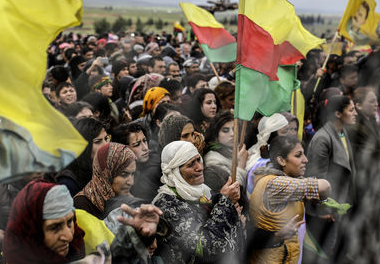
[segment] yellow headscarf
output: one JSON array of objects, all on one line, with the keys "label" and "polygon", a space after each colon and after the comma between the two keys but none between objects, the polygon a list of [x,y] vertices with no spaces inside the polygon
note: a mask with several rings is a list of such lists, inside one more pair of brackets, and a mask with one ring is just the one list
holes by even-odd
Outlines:
[{"label": "yellow headscarf", "polygon": [[154,88],[150,88],[146,93],[143,100],[143,116],[144,116],[152,111],[154,108],[163,97],[170,94],[167,90],[161,87],[152,87]]}]

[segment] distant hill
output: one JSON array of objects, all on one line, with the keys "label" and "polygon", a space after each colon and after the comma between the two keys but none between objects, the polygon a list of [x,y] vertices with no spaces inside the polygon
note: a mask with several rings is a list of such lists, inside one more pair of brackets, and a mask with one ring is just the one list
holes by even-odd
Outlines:
[{"label": "distant hill", "polygon": [[[84,6],[93,7],[105,6],[122,7],[134,6],[145,7],[143,6],[150,7],[158,7],[156,6],[165,7],[179,7],[179,2],[181,1],[165,0],[155,0],[157,1],[151,0],[83,0]],[[204,4],[207,2],[204,0],[205,1],[199,0],[195,0],[191,1],[187,0],[187,2],[191,2],[197,4]]]}]

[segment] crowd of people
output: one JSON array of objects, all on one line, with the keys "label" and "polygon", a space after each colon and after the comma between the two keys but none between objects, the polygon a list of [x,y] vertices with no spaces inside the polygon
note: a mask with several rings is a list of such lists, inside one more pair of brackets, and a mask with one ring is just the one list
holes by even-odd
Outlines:
[{"label": "crowd of people", "polygon": [[[36,172],[21,180],[0,185],[0,241],[2,245],[2,261],[9,264],[28,263],[112,263],[377,263],[379,255],[379,207],[376,200],[380,192],[378,176],[380,171],[380,114],[378,100],[380,89],[380,53],[375,49],[370,53],[343,50],[343,55],[330,55],[325,71],[322,66],[326,56],[322,49],[313,49],[298,65],[298,76],[305,101],[305,113],[303,122],[289,112],[277,113],[267,117],[256,113],[248,124],[244,140],[237,153],[236,182],[231,179],[234,135],[235,63],[209,63],[196,40],[180,42],[178,36],[164,33],[160,34],[126,33],[82,36],[74,33],[58,36],[48,48],[47,74],[41,91],[52,106],[65,115],[88,143],[82,154],[60,172],[43,174]],[[96,247],[88,246],[95,237],[107,241]],[[299,129],[303,131],[302,141],[297,137]]]}]

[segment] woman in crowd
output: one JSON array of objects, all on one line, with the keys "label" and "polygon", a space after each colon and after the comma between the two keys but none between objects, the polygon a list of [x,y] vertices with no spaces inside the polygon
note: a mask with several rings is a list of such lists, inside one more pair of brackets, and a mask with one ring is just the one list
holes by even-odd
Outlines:
[{"label": "woman in crowd", "polygon": [[39,180],[34,180],[19,192],[13,203],[10,216],[5,234],[3,250],[6,263],[12,264],[33,263],[65,263],[83,258],[85,254],[84,241],[84,232],[77,226],[74,209],[73,201],[67,188],[62,185],[57,185]]},{"label": "woman in crowd", "polygon": [[89,103],[81,101],[77,101],[69,105],[64,109],[63,108],[62,112],[65,116],[77,119],[82,118],[91,117],[95,114],[92,112],[94,112],[93,108]]},{"label": "woman in crowd", "polygon": [[257,136],[257,143],[251,147],[248,151],[249,157],[245,168],[248,172],[247,183],[247,190],[249,196],[252,192],[253,188],[254,176],[254,172],[257,168],[265,166],[269,161],[268,146],[275,137],[279,135],[278,131],[288,126],[288,122],[286,118],[280,114],[276,113],[269,117],[262,117],[258,125],[258,130],[259,132]]},{"label": "woman in crowd", "polygon": [[186,114],[189,118],[193,120],[195,124],[195,129],[199,132],[205,135],[206,131],[210,124],[210,122],[215,116],[217,112],[221,109],[220,102],[215,92],[210,89],[206,88],[201,88],[195,90],[192,95],[190,100],[187,104],[186,110]]},{"label": "woman in crowd", "polygon": [[356,124],[349,127],[348,132],[349,137],[352,144],[352,148],[355,154],[355,164],[358,169],[364,166],[368,166],[368,164],[360,164],[364,161],[362,155],[366,153],[374,153],[380,151],[380,138],[379,127],[376,122],[376,118],[378,106],[378,100],[376,95],[373,89],[369,87],[361,87],[354,90],[353,96],[353,100],[358,115]]},{"label": "woman in crowd", "polygon": [[92,178],[92,168],[93,160],[98,149],[108,142],[109,142],[110,138],[106,131],[106,128],[103,123],[93,118],[87,117],[89,118],[85,118],[73,121],[73,125],[84,138],[86,140],[89,142],[86,148],[79,157],[74,160],[71,164],[57,174],[55,178],[58,183],[66,185],[70,192],[72,196],[76,195],[79,191],[83,189]]},{"label": "woman in crowd", "polygon": [[[250,216],[256,227],[262,229],[269,231],[278,231],[286,225],[290,220],[296,216],[300,226],[304,215],[304,205],[303,201],[312,199],[323,200],[329,196],[331,188],[329,182],[323,179],[303,178],[308,160],[305,155],[301,143],[293,136],[279,136],[272,141],[269,152],[271,162],[272,166],[263,167],[256,170],[256,176],[254,182],[254,188],[250,200]],[[300,244],[296,233],[276,246],[269,248],[255,250],[250,258],[250,263],[297,263],[300,253]]]},{"label": "woman in crowd", "polygon": [[166,103],[170,102],[170,93],[165,89],[161,87],[155,87],[148,89],[144,97],[143,102],[142,117],[143,115],[143,123],[147,131],[149,136],[153,138],[157,138],[158,131],[159,129],[156,123],[154,122],[152,117],[154,116],[157,106],[162,103]]},{"label": "woman in crowd", "polygon": [[92,179],[74,198],[74,204],[77,209],[82,209],[103,220],[103,216],[105,203],[108,199],[117,195],[131,196],[130,191],[134,181],[134,173],[136,169],[136,157],[133,153],[127,146],[120,144],[111,142],[106,144],[99,149],[96,154],[93,163],[93,175]]},{"label": "woman in crowd", "polygon": [[74,57],[70,60],[69,65],[71,72],[72,81],[74,81],[75,82],[83,71],[84,68],[86,64],[86,61],[84,57],[80,55]]},{"label": "woman in crowd", "polygon": [[[233,136],[234,135],[233,124],[234,116],[229,110],[225,110],[218,113],[212,121],[206,135],[206,143],[207,141],[209,151],[204,155],[205,167],[205,184],[215,191],[219,191],[228,179],[231,174],[232,160]],[[238,164],[237,168],[236,179],[245,191],[247,172],[245,168],[248,155],[247,151],[244,146],[238,151]]]},{"label": "woman in crowd", "polygon": [[99,93],[95,92],[93,92],[88,94],[81,100],[88,103],[92,106],[94,110],[93,109],[94,116],[103,122],[108,125],[111,123],[112,119],[113,118],[109,115],[111,114],[111,109],[108,98]]},{"label": "woman in crowd", "polygon": [[[355,125],[357,113],[353,102],[347,96],[334,96],[327,102],[327,123],[317,131],[310,143],[308,150],[308,155],[309,163],[307,167],[306,175],[311,176],[315,176],[322,179],[327,179],[331,184],[332,189],[331,198],[340,203],[345,203],[354,204],[356,188],[354,179],[355,175],[355,170],[354,159],[350,141],[344,125]],[[335,246],[341,243],[341,237],[338,233],[342,217],[336,215],[329,211],[312,211],[310,207],[308,210],[307,222],[314,237],[329,256],[335,255],[336,250]]]},{"label": "woman in crowd", "polygon": [[174,141],[167,145],[162,151],[162,170],[163,174],[161,181],[165,184],[159,189],[157,197],[152,202],[163,212],[163,216],[169,223],[171,229],[159,242],[158,254],[162,257],[165,263],[200,263],[230,258],[241,249],[241,225],[238,212],[234,205],[240,196],[240,189],[237,181],[232,185],[230,180],[221,190],[219,194],[211,197],[210,188],[204,184],[203,167],[202,157],[192,143],[184,141]]},{"label": "woman in crowd", "polygon": [[174,141],[187,141],[193,143],[201,154],[203,153],[203,149],[205,144],[203,135],[195,131],[194,123],[188,117],[178,114],[175,113],[167,115],[164,119],[160,127],[158,138],[159,145],[163,148],[170,143]]},{"label": "woman in crowd", "polygon": [[230,109],[234,109],[235,93],[235,87],[231,82],[227,81],[222,81],[216,86],[214,90],[220,100],[222,110],[223,109],[230,110]]}]

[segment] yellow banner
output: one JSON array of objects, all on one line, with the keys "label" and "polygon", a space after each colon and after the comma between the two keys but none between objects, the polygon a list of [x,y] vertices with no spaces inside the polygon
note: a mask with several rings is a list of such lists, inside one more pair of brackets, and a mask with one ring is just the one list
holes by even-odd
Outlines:
[{"label": "yellow banner", "polygon": [[380,34],[379,29],[380,14],[375,12],[376,2],[373,0],[349,0],[345,11],[340,22],[338,29],[340,34],[352,42],[358,45],[367,45],[365,44],[373,45],[380,44],[379,37]]}]

